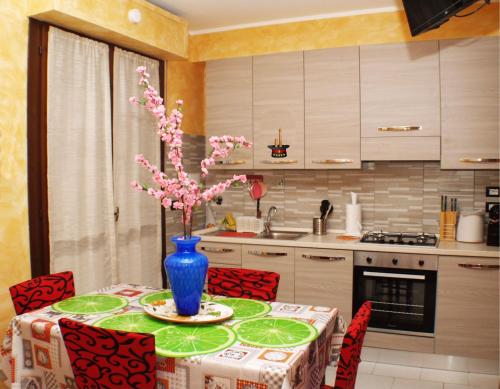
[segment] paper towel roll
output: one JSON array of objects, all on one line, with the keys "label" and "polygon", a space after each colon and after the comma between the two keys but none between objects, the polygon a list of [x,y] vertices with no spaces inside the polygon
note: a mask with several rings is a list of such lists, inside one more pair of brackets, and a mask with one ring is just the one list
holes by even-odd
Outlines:
[{"label": "paper towel roll", "polygon": [[361,236],[362,227],[361,220],[361,204],[346,204],[346,234],[356,236]]}]

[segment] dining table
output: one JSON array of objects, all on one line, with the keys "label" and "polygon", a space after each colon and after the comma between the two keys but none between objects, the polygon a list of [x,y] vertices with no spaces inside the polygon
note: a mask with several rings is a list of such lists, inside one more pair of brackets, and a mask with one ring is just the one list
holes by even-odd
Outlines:
[{"label": "dining table", "polygon": [[157,388],[162,389],[313,389],[321,387],[327,366],[335,364],[338,358],[345,330],[345,323],[337,308],[281,302],[267,302],[203,295],[203,301],[217,302],[233,308],[235,314],[227,320],[211,324],[185,324],[159,320],[145,313],[145,308],[154,306],[153,302],[161,298],[171,298],[171,292],[153,287],[131,284],[116,284],[88,294],[82,294],[55,304],[31,312],[16,316],[12,319],[0,347],[0,384],[15,389],[77,389],[70,362],[57,321],[64,317],[90,325],[119,330],[151,333],[155,335],[157,362]]}]

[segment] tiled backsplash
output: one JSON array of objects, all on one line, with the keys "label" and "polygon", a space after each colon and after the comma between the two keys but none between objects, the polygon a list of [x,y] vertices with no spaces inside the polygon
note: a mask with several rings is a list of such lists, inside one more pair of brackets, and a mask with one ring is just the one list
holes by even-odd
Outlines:
[{"label": "tiled backsplash", "polygon": [[[419,232],[438,233],[439,227],[440,195],[458,198],[459,209],[463,212],[470,212],[474,210],[485,210],[485,186],[499,186],[499,171],[471,171],[441,170],[439,162],[364,162],[362,170],[330,170],[262,171],[236,172],[263,175],[268,188],[268,193],[261,201],[260,205],[264,216],[270,206],[274,205],[279,209],[274,219],[274,226],[303,227],[312,227],[312,217],[319,216],[320,201],[328,198],[335,208],[328,222],[328,229],[345,229],[345,205],[350,202],[350,192],[359,193],[358,201],[362,206],[362,219],[363,229],[382,229],[388,231]],[[244,188],[231,188],[223,194],[223,205],[212,205],[218,220],[222,219],[229,210],[236,215],[255,215],[256,202],[250,198],[248,190]],[[229,171],[211,171],[207,184],[230,177],[235,172]]]}]

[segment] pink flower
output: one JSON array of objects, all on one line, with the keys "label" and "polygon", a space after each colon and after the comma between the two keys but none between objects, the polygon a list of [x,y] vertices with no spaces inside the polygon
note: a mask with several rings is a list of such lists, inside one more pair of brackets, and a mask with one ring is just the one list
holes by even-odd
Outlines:
[{"label": "pink flower", "polygon": [[[140,77],[138,83],[144,87],[143,98],[132,97],[128,100],[135,105],[143,105],[157,120],[156,128],[158,136],[168,147],[167,155],[175,170],[177,178],[170,178],[147,160],[143,154],[136,155],[135,161],[152,173],[152,182],[159,186],[156,188],[143,186],[136,181],[131,181],[131,187],[137,191],[145,191],[151,196],[161,201],[162,207],[183,210],[183,222],[185,226],[190,224],[193,212],[193,208],[201,205],[203,201],[209,201],[222,193],[234,183],[238,181],[243,183],[247,181],[245,175],[235,175],[230,179],[216,184],[202,192],[198,183],[185,172],[182,160],[183,156],[182,149],[183,143],[182,138],[183,132],[181,128],[183,117],[182,110],[183,100],[179,99],[175,102],[178,106],[167,115],[163,100],[155,89],[149,82],[150,75],[144,66],[139,66],[136,70]],[[208,140],[212,148],[211,154],[200,162],[201,176],[205,176],[209,173],[208,168],[216,163],[216,159],[223,159],[228,157],[230,151],[238,147],[250,148],[252,144],[243,137],[236,137],[226,135],[219,137],[212,137]]]}]

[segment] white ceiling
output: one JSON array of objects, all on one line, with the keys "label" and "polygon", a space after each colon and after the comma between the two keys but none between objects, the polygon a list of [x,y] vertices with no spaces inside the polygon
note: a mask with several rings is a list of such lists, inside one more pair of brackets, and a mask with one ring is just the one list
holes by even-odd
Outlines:
[{"label": "white ceiling", "polygon": [[386,12],[402,9],[401,0],[148,0],[148,1],[177,15],[188,21],[190,34],[195,34],[256,26],[315,19],[337,17],[356,14]]}]

